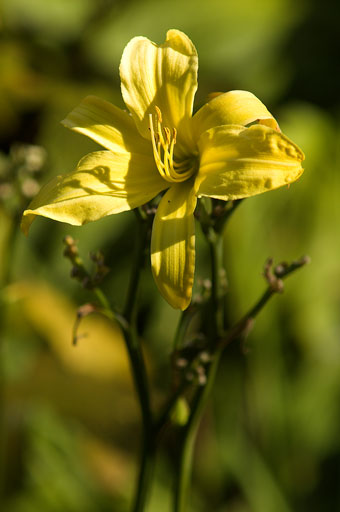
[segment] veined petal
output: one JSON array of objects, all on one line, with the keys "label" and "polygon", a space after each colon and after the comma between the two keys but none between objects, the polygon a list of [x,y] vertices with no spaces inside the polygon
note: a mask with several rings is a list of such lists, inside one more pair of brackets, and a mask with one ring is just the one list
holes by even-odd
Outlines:
[{"label": "veined petal", "polygon": [[232,124],[244,126],[257,121],[274,129],[280,132],[278,124],[262,102],[254,95],[246,91],[236,90],[221,94],[218,94],[205,104],[193,117],[193,128],[196,140],[198,140],[199,136],[205,131],[216,126]]},{"label": "veined petal", "polygon": [[186,309],[190,303],[194,276],[195,256],[194,212],[197,200],[192,179],[185,182],[173,185],[166,193],[159,204],[153,224],[151,246],[151,260],[154,279],[163,297],[175,308]]},{"label": "veined petal", "polygon": [[182,144],[191,146],[189,137],[191,133],[187,128],[192,112],[194,96],[197,89],[197,79],[198,59],[196,50],[193,44],[185,34],[177,30],[168,30],[164,44],[158,45],[143,37],[135,37],[128,44],[124,50],[120,66],[121,87],[124,100],[135,120],[138,129],[143,136],[149,139],[149,114],[155,114],[155,105],[159,108],[162,114],[163,125],[170,129],[176,128],[178,132],[177,145]]},{"label": "veined petal", "polygon": [[215,127],[203,133],[198,143],[200,154],[200,169],[196,178],[197,194],[227,200],[231,200],[251,196],[283,186],[295,181],[302,174],[303,170],[300,163],[305,159],[302,151],[284,135],[263,125],[254,125],[249,128],[233,125]]},{"label": "veined petal", "polygon": [[42,188],[23,215],[22,229],[26,235],[33,220],[38,215],[74,225],[81,225],[101,218],[108,215],[132,209],[149,201],[168,186],[156,170],[151,156],[127,153],[115,154],[108,151],[98,151],[87,155],[79,163],[75,171],[65,175],[56,177]]},{"label": "veined petal", "polygon": [[125,111],[104,100],[94,96],[88,96],[74,109],[68,115],[62,122],[64,126],[89,137],[102,146],[111,151],[121,151],[122,148],[132,152],[149,154],[152,150],[149,144],[142,138],[137,130],[132,117]]}]

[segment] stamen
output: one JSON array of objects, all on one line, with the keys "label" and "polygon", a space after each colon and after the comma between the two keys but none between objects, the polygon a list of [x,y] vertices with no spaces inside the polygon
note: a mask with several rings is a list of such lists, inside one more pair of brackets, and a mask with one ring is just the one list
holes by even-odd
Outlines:
[{"label": "stamen", "polygon": [[164,132],[167,145],[170,145],[171,141],[170,131],[169,128],[165,127],[163,129]]},{"label": "stamen", "polygon": [[155,106],[156,113],[158,118],[159,123],[163,124],[162,123],[162,115],[160,110],[159,107]]},{"label": "stamen", "polygon": [[177,132],[174,127],[172,131],[167,127],[162,127],[162,115],[160,110],[156,105],[155,107],[156,115],[149,114],[149,123],[154,157],[157,168],[161,176],[166,180],[173,183],[185,181],[193,175],[195,171],[191,159],[187,159],[179,163],[174,160],[174,147],[176,143],[177,136]]}]

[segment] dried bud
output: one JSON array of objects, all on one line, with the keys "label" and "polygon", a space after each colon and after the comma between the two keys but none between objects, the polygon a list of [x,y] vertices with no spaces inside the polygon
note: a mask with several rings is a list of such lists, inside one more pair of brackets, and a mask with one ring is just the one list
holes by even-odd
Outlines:
[{"label": "dried bud", "polygon": [[74,245],[70,245],[72,246],[67,246],[64,251],[64,256],[72,260],[73,259],[77,256],[78,256],[78,250],[76,246]]},{"label": "dried bud", "polygon": [[278,277],[279,277],[283,276],[286,272],[288,267],[289,267],[289,264],[285,262],[283,262],[277,265],[276,266],[274,270],[274,274]]},{"label": "dried bud", "polygon": [[284,289],[284,284],[282,280],[278,278],[275,278],[270,284],[271,289],[275,292],[278,293],[283,293]]},{"label": "dried bud", "polygon": [[270,283],[273,277],[271,270],[273,263],[273,257],[272,259],[271,257],[266,260],[264,267],[263,275],[269,284]]},{"label": "dried bud", "polygon": [[46,161],[47,155],[46,151],[43,147],[35,145],[25,144],[15,144],[11,147],[11,151],[10,151],[13,162],[17,165],[23,165],[27,171],[32,172],[36,172],[41,170],[44,165]]},{"label": "dried bud", "polygon": [[206,374],[198,374],[198,377],[197,378],[199,386],[204,386],[206,384],[207,380]]},{"label": "dried bud", "polygon": [[69,235],[66,235],[63,240],[63,241],[65,245],[70,246],[75,244],[75,240]]},{"label": "dried bud", "polygon": [[202,287],[207,290],[211,290],[212,286],[212,283],[210,279],[204,279],[202,282]]},{"label": "dried bud", "polygon": [[311,257],[307,255],[303,256],[300,260],[299,263],[302,265],[310,264],[311,262]]},{"label": "dried bud", "polygon": [[28,198],[34,197],[39,191],[40,187],[37,181],[32,178],[29,178],[25,179],[21,186],[21,191],[23,195],[24,196]]},{"label": "dried bud", "polygon": [[175,365],[176,363],[176,367],[180,368],[184,368],[188,366],[188,360],[184,358],[181,357],[177,359]]},{"label": "dried bud", "polygon": [[211,354],[208,353],[210,352],[204,351],[200,353],[199,356],[200,361],[205,364],[211,361]]},{"label": "dried bud", "polygon": [[91,260],[99,265],[105,264],[104,263],[104,256],[102,252],[101,251],[98,251],[94,252],[90,252],[90,258]]}]

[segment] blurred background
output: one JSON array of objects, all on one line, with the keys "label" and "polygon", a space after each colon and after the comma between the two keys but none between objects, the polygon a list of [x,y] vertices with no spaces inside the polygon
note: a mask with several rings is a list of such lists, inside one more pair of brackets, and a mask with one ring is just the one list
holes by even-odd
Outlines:
[{"label": "blurred background", "polygon": [[[265,286],[261,273],[265,259],[271,255],[277,263],[309,254],[313,263],[287,279],[285,294],[275,297],[259,316],[247,343],[247,355],[236,345],[226,350],[211,403],[199,431],[193,479],[192,504],[188,511],[251,512],[340,511],[340,237],[340,136],[339,5],[335,1],[251,0],[212,0],[205,2],[174,0],[2,0],[0,7],[0,298],[2,463],[0,479],[5,512],[128,512],[135,477],[140,419],[123,344],[118,328],[93,315],[85,319],[80,328],[82,335],[76,348],[70,344],[77,307],[92,300],[92,295],[70,278],[70,262],[63,257],[63,237],[69,233],[76,239],[85,261],[90,267],[89,252],[101,249],[111,270],[102,285],[114,304],[123,304],[136,226],[133,213],[123,213],[77,229],[38,217],[27,240],[17,227],[22,212],[41,185],[57,173],[70,172],[81,156],[97,148],[93,142],[62,127],[59,122],[86,94],[94,94],[123,107],[119,86],[118,66],[123,49],[132,36],[143,35],[161,44],[168,28],[177,28],[187,33],[198,49],[200,69],[196,108],[203,104],[209,92],[245,89],[257,95],[277,118],[284,133],[301,146],[306,155],[305,172],[297,184],[243,201],[225,232],[226,264],[229,281],[229,318],[235,322],[259,297]],[[168,382],[164,382],[177,315],[158,294],[147,267],[143,274],[140,325],[158,403]],[[148,512],[170,511],[172,461],[166,443],[157,461],[156,477]],[[206,245],[199,232],[196,280],[209,276]]]}]

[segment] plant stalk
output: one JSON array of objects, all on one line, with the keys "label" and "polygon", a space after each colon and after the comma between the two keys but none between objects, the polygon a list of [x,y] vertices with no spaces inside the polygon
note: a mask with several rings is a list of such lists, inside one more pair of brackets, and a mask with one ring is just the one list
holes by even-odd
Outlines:
[{"label": "plant stalk", "polygon": [[174,512],[187,512],[188,494],[190,486],[191,475],[192,471],[193,455],[196,438],[199,425],[213,386],[220,358],[221,350],[215,354],[213,362],[210,365],[207,371],[207,381],[205,385],[199,388],[195,396],[190,416],[188,422],[182,432],[181,438],[180,455],[178,471],[178,477],[176,480],[174,502]]},{"label": "plant stalk", "polygon": [[222,237],[211,228],[206,233],[206,237],[209,245],[211,268],[211,297],[209,305],[210,329],[208,333],[210,340],[210,347],[213,352],[213,360],[206,369],[206,375],[207,379],[205,385],[199,387],[194,397],[191,407],[191,412],[187,423],[182,429],[180,443],[180,453],[178,465],[178,471],[175,485],[174,506],[174,512],[187,512],[188,496],[192,470],[193,454],[197,432],[204,411],[213,385],[221,354],[221,350],[217,349],[219,334],[223,326],[223,310],[220,298],[220,279],[222,267]]},{"label": "plant stalk", "polygon": [[144,253],[148,230],[148,221],[141,219],[138,215],[139,223],[135,251],[135,256],[126,300],[122,318],[120,322],[124,337],[129,358],[135,387],[141,411],[142,421],[141,459],[138,479],[134,502],[132,509],[133,512],[142,512],[145,507],[152,478],[155,453],[155,449],[153,431],[153,421],[150,400],[150,396],[145,362],[136,327],[136,310],[137,294],[141,270],[143,266],[144,258]]}]

